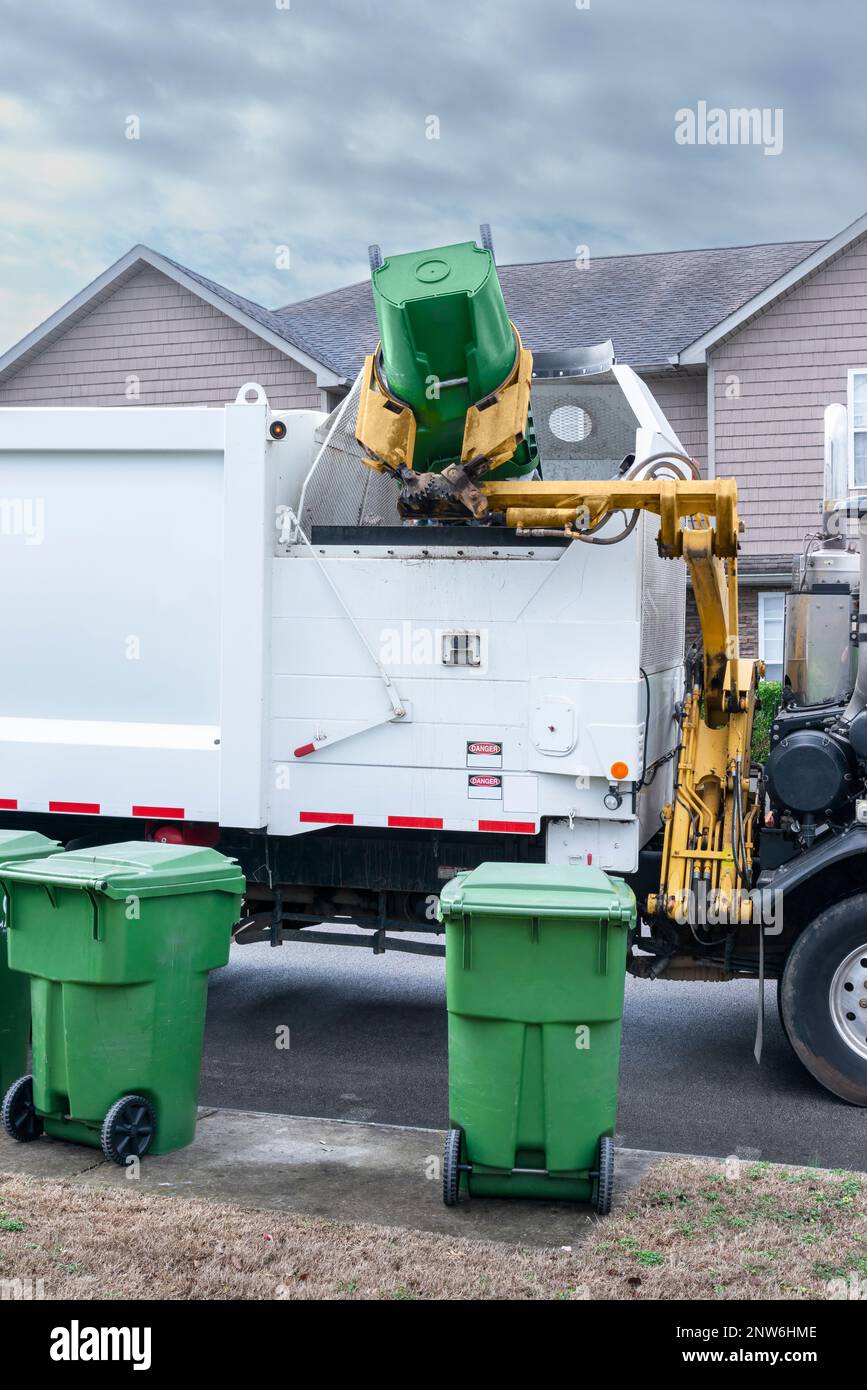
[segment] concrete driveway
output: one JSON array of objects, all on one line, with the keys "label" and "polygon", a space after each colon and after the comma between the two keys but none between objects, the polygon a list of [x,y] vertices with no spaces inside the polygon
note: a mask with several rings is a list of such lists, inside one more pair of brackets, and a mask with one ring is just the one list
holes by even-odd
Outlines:
[{"label": "concrete driveway", "polygon": [[[211,978],[201,1104],[349,1120],[441,1128],[447,1124],[447,1061],[443,960],[341,947],[288,944],[278,948],[257,945],[233,948],[230,964]],[[752,980],[729,984],[665,983],[628,980],[617,1143],[632,1148],[739,1156],[774,1161],[867,1169],[865,1113],[827,1095],[800,1066],[783,1037],[776,1010],[775,986],[767,986],[764,1062],[759,1069],[752,1056],[758,986]]]}]

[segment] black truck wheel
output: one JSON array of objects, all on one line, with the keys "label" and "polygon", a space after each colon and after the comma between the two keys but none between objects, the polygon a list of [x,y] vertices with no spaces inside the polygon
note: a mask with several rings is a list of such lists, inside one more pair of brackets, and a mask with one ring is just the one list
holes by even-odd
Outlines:
[{"label": "black truck wheel", "polygon": [[786,1034],[797,1056],[817,1081],[834,1094],[852,1104],[867,1108],[867,893],[861,893],[834,904],[816,917],[797,939],[787,959],[780,987],[780,1007]]},{"label": "black truck wheel", "polygon": [[777,989],[776,994],[779,1019],[782,1029],[787,1040],[791,1043],[789,1036],[788,1029],[783,1011],[783,1004],[782,1000],[783,992],[783,978],[781,974],[777,981]]},{"label": "black truck wheel", "polygon": [[36,1112],[33,1099],[33,1078],[31,1074],[26,1074],[14,1082],[7,1091],[3,1100],[0,1118],[4,1130],[10,1138],[21,1143],[32,1142],[43,1134],[43,1120]]},{"label": "black truck wheel", "polygon": [[614,1142],[610,1136],[602,1136],[599,1141],[598,1156],[598,1170],[594,1177],[593,1198],[593,1205],[597,1215],[609,1215],[612,1206],[614,1187]]},{"label": "black truck wheel", "polygon": [[120,1098],[106,1113],[101,1130],[101,1148],[106,1159],[122,1165],[131,1157],[142,1158],[152,1144],[156,1127],[155,1112],[149,1101],[140,1095],[127,1095]]},{"label": "black truck wheel", "polygon": [[452,1207],[458,1204],[460,1193],[461,1163],[463,1139],[463,1131],[459,1128],[451,1128],[447,1133],[444,1147],[443,1168],[443,1201],[446,1206]]}]

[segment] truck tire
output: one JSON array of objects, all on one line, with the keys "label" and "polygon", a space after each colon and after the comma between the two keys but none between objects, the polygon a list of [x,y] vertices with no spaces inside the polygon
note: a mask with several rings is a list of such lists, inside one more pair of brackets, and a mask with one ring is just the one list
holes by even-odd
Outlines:
[{"label": "truck tire", "polygon": [[840,901],[819,914],[798,938],[788,956],[781,981],[780,1006],[785,1032],[797,1056],[814,1078],[835,1095],[854,1105],[867,1107],[867,892]]},{"label": "truck tire", "polygon": [[779,1019],[782,1029],[787,1040],[791,1043],[786,1022],[783,1011],[783,1005],[782,1001],[783,993],[783,979],[782,974],[777,981],[777,989],[776,994]]}]

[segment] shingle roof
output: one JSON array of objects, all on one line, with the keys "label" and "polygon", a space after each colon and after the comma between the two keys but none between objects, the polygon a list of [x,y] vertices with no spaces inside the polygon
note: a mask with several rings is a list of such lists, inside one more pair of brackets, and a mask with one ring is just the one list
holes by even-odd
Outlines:
[{"label": "shingle roof", "polygon": [[292,332],[287,331],[287,316],[284,310],[269,310],[213,281],[168,257],[162,256],[164,260],[188,277],[236,309],[247,315],[285,340],[287,344],[301,349],[342,376],[344,369],[305,337],[304,325],[293,326]]},{"label": "shingle roof", "polygon": [[[508,308],[528,348],[541,350],[588,346],[612,338],[618,360],[636,367],[659,366],[695,343],[695,361],[704,360],[701,339],[788,274],[797,279],[802,261],[807,275],[820,259],[838,254],[855,237],[867,236],[867,215],[830,240],[595,258],[581,271],[570,261],[498,266]],[[378,337],[369,280],[273,310],[266,308],[144,246],[135,247],[0,358],[0,379],[15,373],[136,270],[143,261],[198,287],[249,327],[260,325],[268,340],[334,380],[354,377]]]},{"label": "shingle roof", "polygon": [[[637,367],[660,364],[689,345],[824,244],[816,240],[741,247],[600,257],[579,270],[571,260],[498,266],[506,303],[527,347],[536,350],[590,345],[612,337],[618,360]],[[363,356],[376,344],[378,333],[368,280],[276,310],[267,317],[283,326],[275,329],[330,367],[351,378],[360,368]]]}]

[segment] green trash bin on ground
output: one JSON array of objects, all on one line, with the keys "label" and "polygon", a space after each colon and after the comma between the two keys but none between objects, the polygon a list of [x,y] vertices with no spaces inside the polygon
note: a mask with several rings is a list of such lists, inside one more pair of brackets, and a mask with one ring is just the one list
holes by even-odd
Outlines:
[{"label": "green trash bin on ground", "polygon": [[[30,986],[27,977],[8,968],[5,920],[0,919],[0,1099],[4,1095],[9,1086],[26,1071],[30,1032]],[[0,833],[0,864],[55,854],[63,850],[60,843],[33,831],[2,829]]]},{"label": "green trash bin on ground", "polygon": [[245,880],[236,863],[212,849],[137,841],[77,851],[3,867],[0,880],[7,895],[9,966],[31,977],[33,1077],[23,1076],[6,1092],[1,1116],[5,1130],[24,1143],[42,1134],[101,1147],[106,1157],[120,1163],[149,1151],[159,1154],[188,1144],[194,1136],[209,971],[227,963],[233,924],[238,920]]},{"label": "green trash bin on ground", "polygon": [[601,1214],[610,1210],[613,1182],[613,1136],[616,1119],[627,940],[637,918],[634,893],[622,882],[593,867],[487,863],[448,882],[441,895],[440,916],[446,929],[450,1128],[444,1149],[443,1192],[446,1205],[455,1205],[462,1190],[470,1194],[592,1201]]}]

